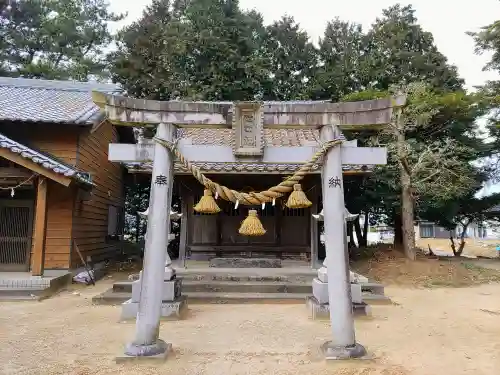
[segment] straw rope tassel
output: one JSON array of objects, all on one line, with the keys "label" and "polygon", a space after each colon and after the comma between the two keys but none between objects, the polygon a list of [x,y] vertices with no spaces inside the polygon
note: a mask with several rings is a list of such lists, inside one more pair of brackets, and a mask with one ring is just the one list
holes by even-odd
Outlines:
[{"label": "straw rope tassel", "polygon": [[239,229],[239,234],[247,236],[260,236],[265,235],[266,231],[258,217],[256,210],[249,210],[248,215],[242,223]]},{"label": "straw rope tassel", "polygon": [[199,213],[214,214],[219,213],[221,210],[218,206],[212,194],[212,191],[208,189],[204,189],[204,194],[201,198],[199,202],[194,206],[194,210]]},{"label": "straw rope tassel", "polygon": [[306,208],[311,207],[312,203],[307,197],[305,193],[303,192],[300,184],[295,184],[293,187],[294,190],[290,195],[286,204],[287,207],[293,209]]}]

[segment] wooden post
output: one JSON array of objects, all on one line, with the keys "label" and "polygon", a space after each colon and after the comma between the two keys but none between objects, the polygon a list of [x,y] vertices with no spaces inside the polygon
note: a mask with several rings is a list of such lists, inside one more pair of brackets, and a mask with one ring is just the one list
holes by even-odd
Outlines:
[{"label": "wooden post", "polygon": [[185,189],[182,189],[181,200],[181,211],[182,215],[180,225],[179,254],[179,259],[178,261],[181,267],[185,268],[186,255],[187,235],[188,229],[187,224],[188,226],[188,216],[189,206],[188,202],[189,196],[189,192],[185,191]]},{"label": "wooden post", "polygon": [[35,214],[34,243],[32,261],[32,276],[42,276],[44,268],[44,254],[46,230],[47,202],[47,193],[48,191],[47,178],[40,175],[37,182],[37,192]]},{"label": "wooden post", "polygon": [[[310,229],[311,255],[311,259],[310,264],[313,269],[317,268],[319,263],[318,252],[318,221],[310,214]],[[316,189],[315,188],[310,192],[314,195],[312,199],[313,204],[311,207],[311,212],[315,214],[318,210],[318,203]]]}]

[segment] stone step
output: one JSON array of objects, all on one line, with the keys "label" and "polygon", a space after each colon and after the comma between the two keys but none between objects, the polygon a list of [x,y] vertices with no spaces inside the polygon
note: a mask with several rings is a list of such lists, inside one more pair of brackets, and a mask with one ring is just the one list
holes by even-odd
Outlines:
[{"label": "stone step", "polygon": [[20,288],[0,287],[0,301],[6,302],[13,301],[35,301],[43,299],[46,293],[44,289],[38,287],[32,288],[28,287],[24,288]]},{"label": "stone step", "polygon": [[[196,292],[218,292],[231,293],[235,292],[244,293],[252,292],[259,293],[312,293],[312,289],[311,284],[303,283],[268,282],[248,281],[237,282],[231,281],[203,281],[183,280],[182,289],[183,293]],[[132,282],[118,282],[113,284],[113,292],[126,292],[131,293],[132,289]]]},{"label": "stone step", "polygon": [[[200,304],[223,303],[231,304],[254,303],[304,303],[306,297],[310,294],[302,293],[228,293],[206,292],[191,292],[187,293],[183,293],[187,298],[189,304]],[[113,292],[113,288],[92,298],[92,303],[98,305],[118,305],[123,303],[131,298],[131,293],[121,292]]]},{"label": "stone step", "polygon": [[210,259],[209,264],[210,267],[219,268],[281,268],[282,264],[281,259],[273,258],[239,258],[235,257],[231,258],[223,257],[225,258],[216,258],[218,257]]},{"label": "stone step", "polygon": [[205,292],[191,292],[186,294],[189,305],[196,304],[304,304],[309,294],[303,293],[227,293]]},{"label": "stone step", "polygon": [[[307,297],[312,294],[309,292],[302,293],[298,292],[284,292],[280,293],[272,292],[225,292],[203,291],[185,291],[184,289],[183,294],[188,298],[188,302],[196,304],[221,303],[235,304],[252,303],[303,303]],[[97,305],[118,305],[123,303],[131,298],[131,292],[117,292],[112,288],[99,295],[93,297],[92,302]],[[390,304],[391,300],[386,296],[368,293],[363,293],[363,301],[369,305],[378,304]]]},{"label": "stone step", "polygon": [[180,275],[184,281],[192,280],[190,281],[223,281],[246,282],[278,282],[301,283],[311,283],[314,278],[314,275],[268,275],[270,276],[262,275],[244,275],[221,273],[215,273],[211,274],[196,274]]},{"label": "stone step", "polygon": [[244,282],[212,281],[208,283],[204,281],[184,281],[182,289],[184,293],[189,294],[192,292],[208,292],[231,293],[304,293],[308,294],[312,293],[312,287],[310,284],[300,283],[267,282],[252,282],[248,281]]},{"label": "stone step", "polygon": [[363,292],[368,292],[374,294],[380,295],[384,295],[385,291],[384,285],[377,283],[369,282],[367,283],[360,283],[362,291]]},{"label": "stone step", "polygon": [[114,292],[112,288],[92,298],[92,303],[96,305],[119,305],[131,298],[131,293],[125,292]]},{"label": "stone step", "polygon": [[6,295],[0,294],[0,302],[10,302],[29,301],[39,301],[43,298],[37,296],[33,297],[28,295]]},{"label": "stone step", "polygon": [[132,291],[132,282],[130,281],[121,281],[113,283],[113,289],[112,287],[113,292],[118,293],[124,292],[129,293],[133,292]]},{"label": "stone step", "polygon": [[317,271],[309,268],[297,268],[293,269],[287,268],[229,268],[181,268],[177,270],[177,275],[185,281],[189,280],[198,281],[206,280],[207,281],[243,281],[284,282],[299,282],[310,283],[317,274]]},{"label": "stone step", "polygon": [[[272,287],[284,286],[290,286],[290,288],[298,287],[305,288],[299,292],[308,292],[310,289],[312,284],[306,281],[300,282],[293,282],[286,280],[283,281],[279,280],[254,280],[256,279],[248,280],[213,280],[209,279],[207,280],[199,279],[195,280],[188,278],[183,274],[183,290],[190,290],[191,287],[185,288],[190,285],[194,286],[203,285],[207,285],[210,289],[214,289],[211,286],[217,287],[226,285],[230,288],[233,288],[233,285],[241,284],[246,285],[249,287],[267,285],[272,285]],[[381,295],[384,295],[384,285],[376,283],[360,283],[363,292]],[[116,292],[131,292],[132,288],[132,281],[121,281],[113,283],[113,290]]]},{"label": "stone step", "polygon": [[[203,281],[207,282],[218,281],[247,282],[278,282],[299,283],[310,284],[315,277],[312,275],[276,275],[270,276],[248,275],[236,275],[221,273],[217,273],[215,274],[178,274],[178,277],[182,277],[183,281]],[[134,276],[129,279],[133,281],[140,278]]]},{"label": "stone step", "polygon": [[370,305],[381,304],[392,304],[392,303],[391,299],[387,296],[383,295],[369,293],[363,292],[362,295],[362,301]]}]

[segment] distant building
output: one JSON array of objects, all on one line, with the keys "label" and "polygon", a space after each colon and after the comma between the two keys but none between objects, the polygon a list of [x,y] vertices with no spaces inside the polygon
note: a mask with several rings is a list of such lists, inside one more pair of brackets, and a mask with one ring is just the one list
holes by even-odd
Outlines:
[{"label": "distant building", "polygon": [[[450,236],[455,238],[460,237],[463,228],[459,225],[452,231],[446,229],[434,223],[426,221],[419,221],[415,226],[415,235],[416,239],[428,238],[445,239],[450,238]],[[493,239],[500,238],[500,232],[497,226],[491,223],[485,222],[483,223],[472,223],[467,227],[465,238],[483,239]]]}]

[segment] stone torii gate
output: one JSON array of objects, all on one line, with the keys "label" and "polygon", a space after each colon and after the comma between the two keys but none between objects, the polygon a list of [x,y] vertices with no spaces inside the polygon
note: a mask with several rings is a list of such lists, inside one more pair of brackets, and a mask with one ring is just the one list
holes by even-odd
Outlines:
[{"label": "stone torii gate", "polygon": [[[263,147],[263,128],[296,129],[320,129],[320,142],[325,143],[342,137],[342,130],[377,129],[391,122],[393,108],[403,106],[406,98],[399,97],[349,103],[299,102],[197,102],[172,101],[166,102],[130,98],[94,92],[94,102],[99,105],[109,121],[116,125],[146,127],[156,127],[156,136],[170,142],[175,142],[176,127],[187,128],[232,128],[235,133],[235,143],[232,148],[223,146],[194,146],[181,140],[178,144],[178,150],[191,162],[237,162],[243,160],[273,163],[301,163],[307,161],[321,146],[299,147],[270,147]],[[171,346],[159,338],[161,291],[166,273],[170,278],[175,274],[166,250],[170,225],[170,209],[174,173],[172,153],[159,143],[150,146],[110,144],[109,159],[113,161],[153,161],[152,179],[144,262],[142,287],[136,325],[135,339],[126,346],[125,357],[136,358],[166,357]],[[350,292],[348,257],[345,249],[344,222],[344,202],[342,176],[342,164],[380,165],[386,163],[386,149],[356,147],[356,141],[329,149],[323,158],[322,171],[322,182],[329,297],[332,340],[322,346],[327,359],[359,357],[366,353],[364,347],[356,342]]]}]

